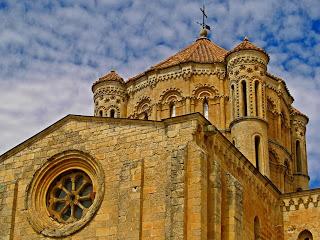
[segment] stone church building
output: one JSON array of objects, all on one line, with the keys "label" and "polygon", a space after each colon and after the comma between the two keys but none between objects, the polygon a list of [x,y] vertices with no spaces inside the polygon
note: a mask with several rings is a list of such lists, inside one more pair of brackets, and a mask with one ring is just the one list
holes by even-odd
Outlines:
[{"label": "stone church building", "polygon": [[207,31],[203,28],[198,39],[181,51],[138,75],[126,80],[113,70],[93,83],[94,116],[69,115],[0,156],[0,240],[68,239],[73,240],[123,240],[155,239],[172,240],[219,240],[320,240],[320,189],[309,189],[309,180],[306,147],[306,126],[309,118],[293,107],[293,99],[284,80],[268,72],[269,55],[246,38],[234,48],[228,51],[212,42],[207,36]]}]

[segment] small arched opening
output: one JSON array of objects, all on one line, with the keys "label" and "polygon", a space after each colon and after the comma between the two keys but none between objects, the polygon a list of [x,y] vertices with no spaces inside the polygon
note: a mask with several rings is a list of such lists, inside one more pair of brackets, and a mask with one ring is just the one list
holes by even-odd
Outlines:
[{"label": "small arched opening", "polygon": [[299,235],[297,240],[313,240],[313,236],[311,232],[308,230],[303,230]]},{"label": "small arched opening", "polygon": [[254,219],[254,240],[260,240],[260,222],[258,217],[256,216]]},{"label": "small arched opening", "polygon": [[209,107],[207,98],[205,98],[203,102],[203,113],[205,118],[208,119],[209,119]]},{"label": "small arched opening", "polygon": [[259,171],[260,170],[260,166],[261,152],[261,145],[260,147],[261,143],[260,136],[255,136],[254,139],[255,156],[255,159],[256,167]]},{"label": "small arched opening", "polygon": [[110,116],[111,118],[115,118],[116,117],[116,113],[114,109],[111,109],[110,112]]},{"label": "small arched opening", "polygon": [[146,112],[144,112],[144,120],[148,120],[148,113]]},{"label": "small arched opening", "polygon": [[298,139],[296,142],[296,168],[297,172],[300,172],[298,173],[302,172],[301,156],[301,147],[300,142]]},{"label": "small arched opening", "polygon": [[102,117],[103,115],[103,111],[101,109],[99,112],[99,116]]},{"label": "small arched opening", "polygon": [[231,85],[231,99],[232,103],[231,101],[232,106],[232,110],[233,118],[235,118],[235,114],[236,116],[235,111],[235,89],[234,85]]},{"label": "small arched opening", "polygon": [[169,107],[170,113],[170,117],[175,117],[176,115],[176,108],[175,103],[171,102],[173,103],[170,103]]},{"label": "small arched opening", "polygon": [[256,112],[256,116],[258,117],[259,115],[260,107],[259,109],[260,105],[259,92],[259,82],[257,81],[255,81],[255,104],[256,110],[255,108]]},{"label": "small arched opening", "polygon": [[241,84],[242,100],[242,114],[243,116],[247,116],[248,115],[247,108],[247,92],[246,81],[242,81]]}]

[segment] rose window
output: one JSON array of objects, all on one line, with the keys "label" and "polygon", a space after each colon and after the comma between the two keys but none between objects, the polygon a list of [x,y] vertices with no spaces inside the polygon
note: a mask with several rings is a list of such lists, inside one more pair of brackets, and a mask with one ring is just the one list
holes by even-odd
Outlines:
[{"label": "rose window", "polygon": [[78,170],[60,174],[53,182],[50,186],[47,195],[47,208],[49,212],[51,217],[55,219],[61,223],[69,223],[74,222],[82,218],[86,214],[90,207],[93,203],[95,197],[95,193],[93,190],[93,185],[91,180],[88,175],[83,172]]}]

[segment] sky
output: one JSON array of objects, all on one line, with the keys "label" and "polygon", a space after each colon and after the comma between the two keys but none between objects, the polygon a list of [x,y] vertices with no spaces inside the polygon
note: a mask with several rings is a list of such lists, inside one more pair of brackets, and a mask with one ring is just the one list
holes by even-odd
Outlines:
[{"label": "sky", "polygon": [[[143,71],[193,42],[198,37],[199,27],[196,22],[202,20],[200,9],[203,0],[67,0],[0,0],[0,155],[68,114],[93,115],[93,104],[91,86],[96,79],[113,69],[126,79]],[[210,34],[211,40],[229,51],[246,36],[257,45],[264,48],[270,55],[271,60],[268,66],[268,72],[284,79],[295,99],[294,106],[309,116],[307,143],[311,187],[320,187],[320,56],[320,0],[206,0],[208,22],[212,30]]]}]

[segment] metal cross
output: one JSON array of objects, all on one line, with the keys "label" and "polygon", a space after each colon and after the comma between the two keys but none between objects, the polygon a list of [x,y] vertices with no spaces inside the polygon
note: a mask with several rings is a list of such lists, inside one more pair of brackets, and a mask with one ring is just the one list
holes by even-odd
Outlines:
[{"label": "metal cross", "polygon": [[203,16],[203,20],[202,23],[196,22],[203,27],[205,29],[206,29],[210,30],[210,26],[208,25],[206,25],[205,20],[205,19],[209,17],[207,16],[205,10],[205,6],[203,3],[203,8],[200,8],[200,12],[201,11]]}]

